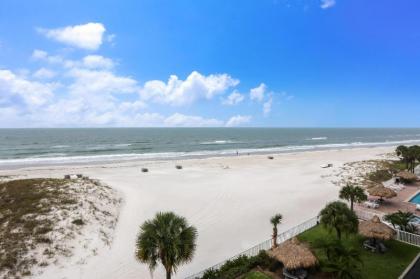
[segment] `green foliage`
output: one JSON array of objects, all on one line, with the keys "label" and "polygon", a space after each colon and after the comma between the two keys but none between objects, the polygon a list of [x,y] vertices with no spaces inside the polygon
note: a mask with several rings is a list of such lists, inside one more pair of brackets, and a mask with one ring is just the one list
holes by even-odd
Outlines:
[{"label": "green foliage", "polygon": [[167,274],[167,278],[171,278],[171,275],[176,272],[178,266],[192,261],[196,246],[197,231],[195,227],[189,226],[187,220],[183,217],[178,216],[171,212],[161,212],[156,214],[155,218],[144,222],[140,229],[140,233],[137,240],[136,250],[136,256],[138,260],[149,265],[151,272],[155,269],[159,260],[165,268]]},{"label": "green foliage", "polygon": [[[394,240],[385,241],[385,244],[388,250],[385,254],[373,253],[364,249],[363,246],[363,242],[365,238],[357,234],[355,234],[341,240],[342,245],[348,248],[356,249],[360,254],[360,258],[363,263],[361,271],[362,278],[369,279],[374,279],[378,278],[385,279],[393,279],[398,278],[420,251],[420,248]],[[308,243],[315,253],[315,254],[320,262],[320,268],[322,272],[326,272],[329,270],[327,266],[328,260],[324,250],[318,247],[319,243],[323,241],[334,241],[335,235],[330,232],[322,226],[317,226],[297,236],[300,240]]]},{"label": "green foliage", "polygon": [[205,279],[234,279],[240,276],[245,274],[254,268],[258,266],[267,269],[271,269],[276,266],[278,262],[270,257],[268,255],[265,251],[261,251],[258,255],[253,257],[241,256],[233,260],[228,261],[218,270],[210,270],[206,271],[202,278]]},{"label": "green foliage", "polygon": [[316,242],[315,247],[322,250],[326,256],[326,261],[323,262],[324,267],[324,271],[326,271],[334,274],[335,278],[344,279],[352,279],[361,278],[361,266],[362,264],[360,256],[360,252],[356,249],[346,246],[340,241],[336,239],[318,239]]},{"label": "green foliage", "polygon": [[352,233],[356,233],[358,228],[358,219],[355,213],[349,209],[345,203],[339,201],[328,203],[325,208],[321,210],[320,214],[321,220],[320,218],[320,223],[329,230],[335,230],[337,235],[338,239],[341,239],[342,233],[348,234]]},{"label": "green foliage", "polygon": [[270,219],[270,223],[275,227],[279,224],[281,223],[282,219],[283,218],[281,214],[277,214],[271,217],[273,218]]},{"label": "green foliage", "polygon": [[389,180],[393,177],[391,172],[389,170],[383,169],[379,169],[381,170],[377,170],[368,174],[368,179],[374,182],[381,183]]},{"label": "green foliage", "polygon": [[351,209],[353,212],[353,206],[354,202],[358,202],[359,203],[367,200],[367,196],[362,188],[358,186],[350,185],[352,184],[348,184],[340,190],[339,197],[348,201],[350,201],[351,205]]},{"label": "green foliage", "polygon": [[406,163],[406,169],[409,171],[414,172],[414,169],[416,165],[416,162],[420,162],[420,146],[416,145],[411,146],[407,147],[408,146],[401,145],[396,148],[396,155],[400,157],[402,162]]},{"label": "green foliage", "polygon": [[394,228],[398,228],[397,227],[401,230],[412,233],[416,233],[416,227],[409,223],[415,219],[415,215],[413,213],[409,212],[404,212],[400,210],[399,211],[394,213],[388,214],[384,217],[385,221],[390,222],[393,226]]},{"label": "green foliage", "polygon": [[266,275],[260,272],[254,271],[256,272],[251,272],[244,277],[244,279],[269,279],[272,277],[269,277]]}]

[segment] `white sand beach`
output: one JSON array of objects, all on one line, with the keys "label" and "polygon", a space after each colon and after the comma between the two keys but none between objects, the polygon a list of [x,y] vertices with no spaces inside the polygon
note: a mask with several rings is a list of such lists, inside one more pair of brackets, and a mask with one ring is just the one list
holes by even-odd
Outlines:
[{"label": "white sand beach", "polygon": [[[326,203],[337,198],[339,187],[332,183],[333,175],[344,163],[364,160],[382,158],[383,154],[393,151],[393,147],[367,148],[317,151],[283,154],[273,154],[274,160],[267,159],[267,155],[246,155],[235,157],[224,157],[175,161],[132,162],[85,166],[32,167],[16,170],[1,170],[0,175],[18,175],[22,177],[61,177],[69,173],[79,173],[100,180],[119,191],[124,198],[112,245],[109,250],[103,251],[83,264],[75,264],[63,269],[56,269],[52,272],[47,271],[39,278],[110,278],[122,278],[126,279],[151,278],[147,266],[136,261],[134,257],[136,236],[140,225],[159,211],[173,211],[187,218],[189,222],[197,228],[199,233],[197,250],[193,261],[179,269],[175,278],[182,278],[200,271],[259,243],[270,238],[271,230],[269,219],[274,213],[281,213],[285,219],[279,227],[280,232],[285,230],[315,216]],[[154,274],[154,278],[164,278],[162,270],[158,269]],[[333,168],[321,168],[320,166],[329,163],[333,164]],[[149,167],[149,173],[141,173],[141,167]],[[181,164],[183,169],[179,170],[175,168],[175,164]]]}]

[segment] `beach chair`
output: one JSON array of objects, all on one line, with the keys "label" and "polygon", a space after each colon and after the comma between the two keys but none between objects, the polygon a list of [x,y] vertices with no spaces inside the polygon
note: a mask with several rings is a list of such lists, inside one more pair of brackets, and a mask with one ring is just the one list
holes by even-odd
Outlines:
[{"label": "beach chair", "polygon": [[365,240],[363,243],[363,247],[367,250],[371,250],[369,251],[376,252],[377,250],[377,249],[376,245],[373,245],[372,241],[369,239]]},{"label": "beach chair", "polygon": [[419,211],[420,211],[420,204],[416,204],[416,210]]}]

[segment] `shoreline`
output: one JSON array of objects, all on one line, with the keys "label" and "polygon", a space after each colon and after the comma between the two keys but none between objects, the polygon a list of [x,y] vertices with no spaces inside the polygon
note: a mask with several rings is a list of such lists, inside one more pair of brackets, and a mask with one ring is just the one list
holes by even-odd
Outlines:
[{"label": "shoreline", "polygon": [[239,157],[258,155],[274,155],[300,153],[323,151],[332,151],[358,149],[378,148],[385,147],[395,147],[400,144],[407,143],[416,144],[420,144],[420,140],[408,140],[404,141],[369,143],[339,144],[313,145],[291,146],[254,149],[231,149],[212,151],[173,152],[173,154],[180,154],[177,156],[167,156],[169,157],[159,156],[153,157],[153,155],[162,154],[168,154],[168,152],[156,153],[130,154],[112,154],[102,155],[80,156],[56,157],[34,158],[16,159],[0,160],[0,171],[5,170],[15,170],[35,167],[74,166],[110,165],[117,164],[146,162],[168,162],[201,159]]}]

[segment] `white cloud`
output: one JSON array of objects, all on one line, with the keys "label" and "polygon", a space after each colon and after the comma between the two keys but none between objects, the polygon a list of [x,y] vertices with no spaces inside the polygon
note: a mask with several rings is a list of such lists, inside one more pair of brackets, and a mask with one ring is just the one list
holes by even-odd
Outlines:
[{"label": "white cloud", "polygon": [[64,64],[65,62],[64,58],[60,56],[56,55],[52,56],[48,54],[48,52],[41,50],[35,49],[32,54],[32,59],[40,61],[47,61],[48,63],[55,64]]},{"label": "white cloud", "polygon": [[263,83],[262,82],[259,86],[250,90],[250,99],[252,100],[256,100],[260,102],[264,99],[264,95],[267,89],[266,85]]},{"label": "white cloud", "polygon": [[319,6],[323,9],[325,9],[332,8],[334,5],[335,7],[336,1],[334,0],[321,0],[321,5]]},{"label": "white cloud", "polygon": [[176,75],[171,75],[167,83],[159,80],[154,80],[146,82],[140,92],[141,97],[145,100],[148,100],[160,103],[174,105],[178,106],[190,104],[200,98],[211,99],[216,95],[225,92],[228,88],[236,86],[240,81],[226,74],[218,74],[205,76],[195,71],[193,71],[186,79],[185,81],[178,79]]},{"label": "white cloud", "polygon": [[0,103],[11,103],[14,105],[16,105],[12,98],[20,98],[26,105],[31,106],[39,106],[43,105],[49,101],[53,96],[53,92],[55,88],[57,88],[58,84],[48,83],[44,83],[33,81],[28,80],[22,77],[18,76],[9,70],[0,70]]},{"label": "white cloud", "polygon": [[89,23],[81,25],[69,26],[61,28],[53,29],[38,29],[38,31],[46,36],[46,37],[65,44],[76,47],[89,50],[96,50],[100,47],[103,42],[103,35],[106,30],[103,24],[99,23]]},{"label": "white cloud", "polygon": [[199,116],[195,116],[180,114],[181,113],[176,113],[166,118],[164,121],[165,126],[176,127],[212,127],[219,126],[223,125],[223,122],[219,120],[212,118],[204,118]]},{"label": "white cloud", "polygon": [[32,58],[35,59],[40,59],[38,60],[46,59],[48,55],[49,54],[45,51],[37,49],[35,49],[32,54]]},{"label": "white cloud", "polygon": [[236,105],[243,101],[244,99],[244,95],[240,94],[239,92],[235,90],[234,92],[230,94],[227,98],[222,101],[222,104],[227,105]]},{"label": "white cloud", "polygon": [[114,67],[114,63],[111,59],[98,55],[88,55],[83,58],[83,65],[88,68],[95,69],[110,69]]},{"label": "white cloud", "polygon": [[237,115],[232,117],[226,122],[225,126],[228,127],[233,127],[240,126],[244,124],[249,123],[251,119],[251,116],[247,116]]},{"label": "white cloud", "polygon": [[268,101],[266,101],[263,105],[263,113],[266,117],[267,116],[270,114],[272,105],[272,97],[270,97]]},{"label": "white cloud", "polygon": [[109,71],[97,70],[92,70],[75,68],[69,71],[68,76],[74,78],[74,82],[69,86],[69,92],[73,94],[82,95],[86,96],[94,94],[101,95],[108,94],[133,93],[138,91],[137,81],[129,77],[118,76],[113,73]]},{"label": "white cloud", "polygon": [[50,79],[56,76],[56,73],[54,71],[44,68],[40,68],[34,73],[33,74],[34,77],[38,79]]}]

